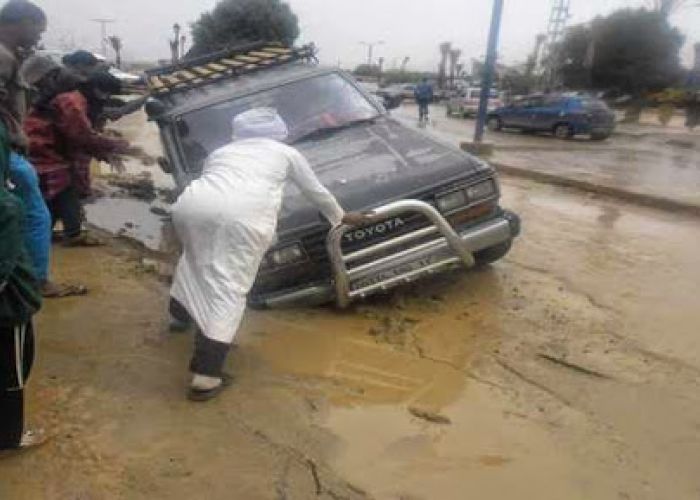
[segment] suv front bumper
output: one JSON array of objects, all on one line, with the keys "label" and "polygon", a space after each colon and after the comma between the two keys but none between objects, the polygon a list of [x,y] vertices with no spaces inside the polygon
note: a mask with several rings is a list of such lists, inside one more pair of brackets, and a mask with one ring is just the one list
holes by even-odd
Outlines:
[{"label": "suv front bumper", "polygon": [[[456,242],[442,236],[406,249],[401,249],[394,254],[382,257],[348,270],[339,275],[338,264],[338,255],[334,256],[331,248],[333,232],[329,236],[329,252],[334,263],[334,282],[320,283],[296,289],[286,290],[274,294],[256,297],[254,301],[256,305],[272,308],[277,308],[326,303],[335,300],[340,307],[345,307],[354,300],[364,298],[374,294],[383,292],[400,285],[416,281],[458,267],[471,267],[474,263],[474,259],[466,259],[452,248]],[[509,242],[520,234],[520,218],[512,212],[504,211],[497,216],[478,225],[454,232],[464,250],[471,256],[483,250]],[[403,242],[390,240],[388,245],[378,245],[380,251],[387,246],[398,246]],[[425,229],[416,231],[416,237],[423,236],[430,232]],[[365,249],[359,257],[366,257],[372,253]],[[409,241],[411,234],[401,237],[404,241]],[[342,236],[342,228],[337,228],[337,235]],[[343,257],[352,262],[353,255]],[[446,223],[445,219],[439,216]]]}]

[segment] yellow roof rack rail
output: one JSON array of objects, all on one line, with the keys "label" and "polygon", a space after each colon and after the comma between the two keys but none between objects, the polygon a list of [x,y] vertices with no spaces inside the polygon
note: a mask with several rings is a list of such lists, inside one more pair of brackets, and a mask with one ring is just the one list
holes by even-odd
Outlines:
[{"label": "yellow roof rack rail", "polygon": [[185,91],[215,83],[227,79],[232,79],[245,74],[249,74],[260,70],[297,61],[316,61],[316,47],[312,44],[299,47],[286,47],[281,44],[272,42],[255,42],[249,44],[225,49],[208,55],[183,61],[177,64],[161,67],[146,71],[147,83],[152,95],[159,96]]}]

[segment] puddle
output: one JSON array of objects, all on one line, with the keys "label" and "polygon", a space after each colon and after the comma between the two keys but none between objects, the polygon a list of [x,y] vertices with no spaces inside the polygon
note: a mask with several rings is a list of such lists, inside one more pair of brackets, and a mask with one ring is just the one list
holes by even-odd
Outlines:
[{"label": "puddle", "polygon": [[164,248],[164,226],[163,217],[154,214],[150,211],[151,205],[146,202],[138,200],[121,198],[110,198],[106,197],[85,206],[88,222],[93,225],[112,234],[131,238],[141,243],[151,250],[158,251]]}]

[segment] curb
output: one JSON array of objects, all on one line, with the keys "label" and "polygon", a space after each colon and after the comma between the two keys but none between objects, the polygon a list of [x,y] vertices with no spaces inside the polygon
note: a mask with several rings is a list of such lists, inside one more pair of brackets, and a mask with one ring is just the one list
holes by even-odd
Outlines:
[{"label": "curb", "polygon": [[501,174],[514,177],[518,177],[552,185],[576,189],[584,192],[598,194],[612,197],[643,206],[675,212],[681,212],[700,217],[700,205],[689,204],[668,198],[647,194],[628,191],[619,188],[597,184],[590,182],[522,168],[491,161],[490,164]]}]

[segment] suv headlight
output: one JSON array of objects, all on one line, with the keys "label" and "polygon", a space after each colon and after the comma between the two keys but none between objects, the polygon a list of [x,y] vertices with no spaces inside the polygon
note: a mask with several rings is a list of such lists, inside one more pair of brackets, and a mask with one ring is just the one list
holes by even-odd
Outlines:
[{"label": "suv headlight", "polygon": [[275,267],[279,267],[293,264],[305,260],[306,256],[300,243],[296,243],[287,246],[281,247],[269,253],[263,261],[264,265]]},{"label": "suv headlight", "polygon": [[469,202],[472,202],[488,198],[494,195],[496,191],[494,182],[489,179],[489,180],[476,184],[467,188],[466,193]]},{"label": "suv headlight", "polygon": [[459,190],[440,196],[438,196],[436,200],[438,209],[443,213],[451,211],[467,205],[468,201],[466,192],[463,190]]},{"label": "suv headlight", "polygon": [[474,185],[436,197],[436,203],[439,210],[443,213],[447,213],[479,201],[491,197],[496,193],[496,189],[494,181],[490,179]]}]

